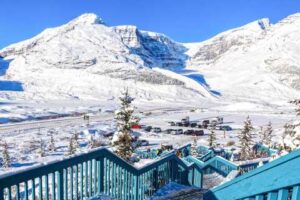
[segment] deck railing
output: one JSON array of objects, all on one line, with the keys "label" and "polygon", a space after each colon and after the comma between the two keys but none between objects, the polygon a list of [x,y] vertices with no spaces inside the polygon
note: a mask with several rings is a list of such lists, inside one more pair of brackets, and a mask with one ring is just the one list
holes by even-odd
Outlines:
[{"label": "deck railing", "polygon": [[252,200],[300,200],[300,149],[287,155],[277,159],[260,167],[242,175],[209,191],[205,196],[205,200],[247,200],[245,199]]},{"label": "deck railing", "polygon": [[202,170],[204,175],[205,174],[210,174],[216,172],[221,175],[225,177],[233,170],[238,170],[239,166],[234,163],[229,161],[222,157],[218,156],[216,156],[212,158],[205,162],[204,162],[197,158],[190,156],[189,156],[185,158],[188,162],[194,163],[200,167]]},{"label": "deck railing", "polygon": [[106,148],[101,148],[85,154],[78,155],[62,160],[39,166],[36,166],[26,170],[10,174],[0,176],[0,200],[29,199],[61,200],[70,199],[86,199],[101,193],[106,194],[117,199],[134,200],[147,199],[158,189],[171,181],[187,185],[192,185],[198,187],[202,187],[202,172],[200,168],[193,163],[188,165],[175,155],[175,153],[170,154],[152,163],[141,168],[136,168],[117,156]]}]

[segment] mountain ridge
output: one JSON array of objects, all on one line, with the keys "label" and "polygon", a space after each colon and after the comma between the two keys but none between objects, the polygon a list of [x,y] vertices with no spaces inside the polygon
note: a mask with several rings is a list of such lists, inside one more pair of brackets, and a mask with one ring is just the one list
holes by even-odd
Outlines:
[{"label": "mountain ridge", "polygon": [[[300,44],[293,41],[300,32],[296,25],[300,22],[299,13],[290,16],[275,24],[271,24],[267,18],[260,19],[237,28],[220,33],[208,40],[198,43],[180,43],[173,40],[163,34],[140,30],[135,26],[130,25],[114,26],[107,26],[102,19],[94,14],[89,13],[80,16],[61,26],[45,30],[33,38],[11,45],[0,50],[0,56],[10,64],[0,78],[0,81],[17,81],[21,83],[25,91],[1,91],[0,98],[25,99],[45,99],[60,98],[91,99],[104,98],[109,99],[118,95],[122,88],[129,87],[133,89],[138,97],[150,100],[159,99],[165,100],[192,101],[254,101],[265,103],[272,99],[283,101],[299,96],[298,73],[300,74],[297,52]],[[288,43],[294,49],[289,49],[281,43],[282,47],[270,51],[271,46],[283,40]],[[294,60],[287,60],[288,56],[295,57]],[[288,70],[284,71],[282,65],[288,66]],[[274,58],[277,52],[282,58]],[[266,94],[262,93],[261,88],[267,90]],[[252,94],[256,89],[260,92]],[[280,39],[275,40],[278,34]],[[270,91],[276,87],[274,92]],[[290,34],[294,38],[289,38]],[[283,53],[288,50],[288,54]],[[249,80],[249,75],[253,76]]]}]

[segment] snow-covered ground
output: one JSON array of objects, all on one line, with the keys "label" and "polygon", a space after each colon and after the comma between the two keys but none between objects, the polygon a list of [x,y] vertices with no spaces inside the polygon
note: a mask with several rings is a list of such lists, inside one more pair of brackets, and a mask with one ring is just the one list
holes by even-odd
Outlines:
[{"label": "snow-covered ground", "polygon": [[[45,121],[33,121],[27,126],[13,126],[13,124],[9,124],[10,127],[15,127],[10,131],[2,132],[0,142],[6,141],[9,146],[9,152],[12,159],[12,168],[5,170],[0,167],[0,174],[12,170],[22,169],[36,164],[53,160],[60,159],[66,155],[70,138],[74,132],[80,133],[79,138],[80,147],[78,152],[85,152],[89,150],[88,143],[90,139],[91,135],[93,135],[104,143],[109,144],[109,139],[102,137],[102,133],[113,132],[115,129],[115,123],[111,111],[115,108],[109,109],[109,103],[105,106],[87,106],[85,110],[94,110],[95,112],[91,117],[89,126],[86,121],[84,121],[82,116],[75,118],[70,117]],[[234,130],[228,131],[224,135],[224,131],[216,131],[218,144],[226,147],[229,140],[236,143],[227,148],[237,147],[237,133],[243,125],[243,122],[249,114],[254,126],[258,132],[260,126],[265,126],[269,121],[273,123],[274,133],[273,141],[277,141],[281,139],[281,135],[283,131],[283,127],[286,122],[293,121],[296,117],[293,110],[279,111],[273,111],[269,110],[261,111],[251,111],[252,107],[246,111],[229,111],[217,105],[210,107],[200,108],[175,104],[176,105],[164,104],[156,107],[146,104],[136,103],[136,113],[141,119],[141,124],[159,127],[163,130],[170,128],[183,128],[181,127],[172,127],[167,123],[170,121],[179,121],[184,117],[189,116],[191,121],[195,121],[212,118],[218,116],[224,117],[224,124],[231,126]],[[148,140],[150,143],[148,147],[142,147],[145,149],[159,146],[162,144],[172,144],[175,148],[184,144],[192,142],[194,137],[185,135],[174,135],[163,133],[157,133],[140,131],[140,138]],[[47,149],[50,139],[50,135],[49,130],[54,130],[54,135],[56,151],[50,153]],[[205,136],[198,136],[198,144],[203,144],[207,146],[208,130],[204,130]],[[41,157],[39,151],[40,140],[43,140],[46,152],[45,157]],[[134,165],[139,168],[153,160],[142,160]],[[106,108],[107,112],[103,111],[99,113],[99,108]],[[55,105],[48,107],[55,110]],[[39,109],[32,105],[34,111]],[[257,134],[256,141],[260,140]],[[19,103],[16,107],[22,107]],[[56,120],[62,120],[60,124]],[[76,109],[76,106],[69,110]],[[189,128],[183,127],[184,130]],[[247,110],[246,106],[243,110]]]},{"label": "snow-covered ground", "polygon": [[[192,120],[200,120],[218,116],[224,117],[225,124],[232,127],[233,131],[216,131],[218,144],[224,146],[230,141],[233,147],[237,148],[237,134],[248,114],[257,130],[271,121],[274,129],[273,141],[278,142],[281,138],[284,124],[295,120],[294,108],[289,101],[300,97],[299,86],[299,35],[300,13],[289,16],[273,26],[267,19],[256,20],[244,26],[221,33],[206,41],[190,44],[184,44],[176,42],[162,34],[139,30],[136,26],[122,26],[110,27],[104,24],[102,20],[94,14],[85,14],[61,26],[47,29],[35,37],[0,50],[0,123],[8,123],[0,126],[1,142],[7,141],[13,162],[13,170],[60,158],[64,156],[72,132],[84,132],[88,129],[96,129],[101,133],[114,130],[115,126],[112,113],[118,106],[118,98],[124,88],[128,87],[130,94],[134,97],[137,114],[142,118],[141,123],[164,129],[170,128],[167,122],[172,120],[177,121],[187,116]],[[178,146],[192,141],[193,136],[148,133],[142,132],[140,138],[150,140],[150,147],[159,146],[162,142]],[[42,139],[47,144],[50,136],[48,130],[55,128],[55,136],[57,151],[53,153],[46,152],[46,157],[39,158],[36,144]],[[79,140],[81,147],[79,151],[86,151],[90,134],[81,134]],[[87,128],[87,122],[83,120],[82,113],[89,113],[91,117],[91,125]],[[207,129],[205,135],[198,138],[198,144],[207,144]],[[34,122],[40,118],[46,118],[51,120],[44,122]],[[8,125],[15,121],[23,121],[21,125]],[[145,159],[136,165],[139,166],[149,162]],[[49,118],[66,117],[55,120]],[[259,136],[254,139],[258,142]]]}]

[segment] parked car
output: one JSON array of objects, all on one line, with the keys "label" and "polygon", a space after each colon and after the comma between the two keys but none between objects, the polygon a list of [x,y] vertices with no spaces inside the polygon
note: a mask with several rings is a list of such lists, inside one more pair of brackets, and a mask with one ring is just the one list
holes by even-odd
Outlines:
[{"label": "parked car", "polygon": [[209,123],[210,125],[210,121],[208,120],[203,120],[202,122],[202,126],[208,126]]},{"label": "parked car", "polygon": [[143,130],[148,126],[145,125],[140,125]]},{"label": "parked car", "polygon": [[215,120],[211,120],[209,125],[210,127],[214,127],[218,125],[218,121],[214,119]]},{"label": "parked car", "polygon": [[171,121],[172,122],[168,122],[170,126],[175,126],[176,125],[175,122]]},{"label": "parked car", "polygon": [[203,128],[202,124],[198,124],[197,127],[199,128]]},{"label": "parked car", "polygon": [[139,140],[137,142],[139,147],[140,146],[148,146],[149,145],[149,141],[145,140]]},{"label": "parked car", "polygon": [[157,127],[154,127],[152,131],[155,133],[159,133],[162,132],[161,128]]},{"label": "parked car", "polygon": [[222,125],[216,127],[218,131],[219,130],[230,131],[233,129],[229,126],[227,125],[224,125],[220,126]]},{"label": "parked car", "polygon": [[204,135],[204,131],[202,130],[195,130],[194,133],[194,135],[199,136],[203,136]]},{"label": "parked car", "polygon": [[189,117],[188,116],[182,119],[181,120],[182,124],[183,123],[189,122]]},{"label": "parked car", "polygon": [[196,127],[197,125],[197,123],[196,122],[192,122],[191,124],[190,122],[190,127]]},{"label": "parked car", "polygon": [[182,124],[184,125],[182,126],[186,127],[190,126],[190,123],[188,122],[186,122]]},{"label": "parked car", "polygon": [[183,130],[181,129],[173,129],[175,130],[171,131],[171,134],[176,135],[183,134]]},{"label": "parked car", "polygon": [[135,124],[130,127],[133,129],[141,129],[142,128],[141,125],[137,124]]},{"label": "parked car", "polygon": [[186,130],[186,132],[185,130],[183,134],[186,135],[193,135],[194,134],[194,130]]},{"label": "parked car", "polygon": [[148,126],[144,128],[144,131],[149,132],[152,130],[152,126]]},{"label": "parked car", "polygon": [[167,134],[172,134],[170,133],[174,130],[172,129],[166,129],[164,132]]},{"label": "parked car", "polygon": [[176,122],[176,124],[174,125],[179,126],[183,126],[182,122]]}]

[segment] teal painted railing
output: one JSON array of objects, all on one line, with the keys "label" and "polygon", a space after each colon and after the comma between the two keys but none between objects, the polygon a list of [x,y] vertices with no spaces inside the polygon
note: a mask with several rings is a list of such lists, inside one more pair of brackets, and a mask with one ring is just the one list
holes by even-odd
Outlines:
[{"label": "teal painted railing", "polygon": [[79,155],[55,162],[39,166],[33,167],[27,170],[0,176],[0,200],[7,199],[7,200],[18,199],[43,199],[47,200],[82,199],[86,199],[101,193],[106,194],[117,199],[134,200],[146,199],[152,195],[155,191],[170,181],[202,188],[202,173],[200,168],[193,163],[188,165],[180,159],[173,153],[155,161],[152,163],[141,168],[136,168],[117,156],[113,153],[105,148],[101,148],[85,154]]},{"label": "teal painted railing", "polygon": [[205,200],[274,200],[300,200],[300,149],[287,155],[277,159],[260,167],[242,175],[236,178],[213,189],[205,194]]},{"label": "teal painted railing", "polygon": [[185,158],[184,159],[191,163],[194,163],[199,166],[202,170],[204,174],[210,174],[216,172],[220,174],[225,177],[233,170],[238,170],[239,166],[234,163],[227,160],[222,157],[218,156],[216,156],[212,158],[205,162],[202,161],[197,158],[190,156],[189,156]]}]

